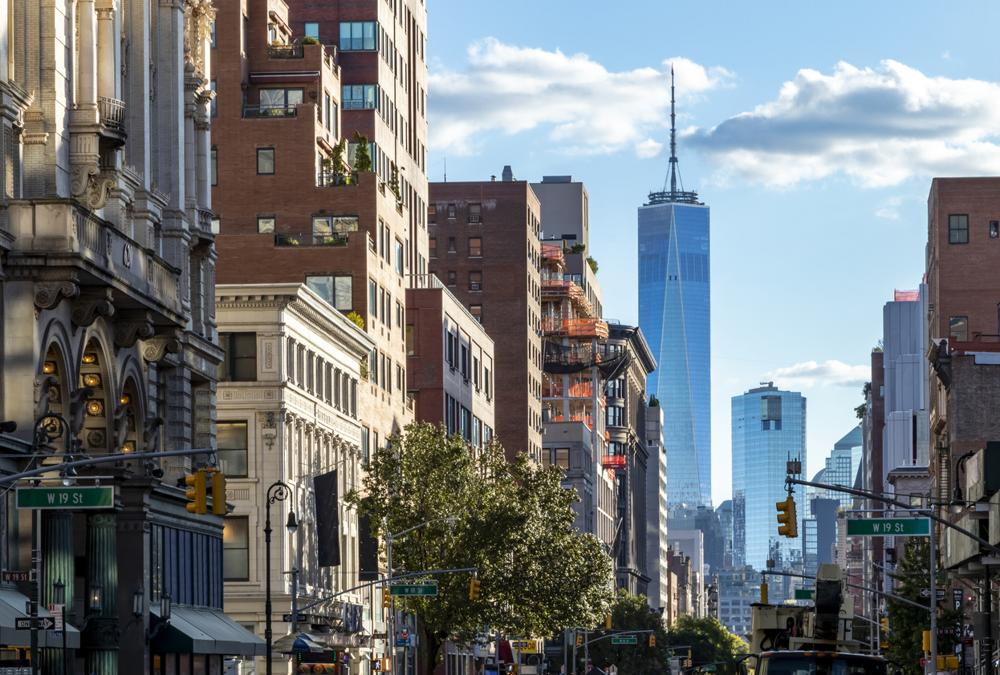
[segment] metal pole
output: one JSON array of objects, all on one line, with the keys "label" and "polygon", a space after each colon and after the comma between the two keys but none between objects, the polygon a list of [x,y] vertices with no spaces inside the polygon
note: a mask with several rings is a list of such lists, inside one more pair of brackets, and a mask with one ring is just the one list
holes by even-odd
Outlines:
[{"label": "metal pole", "polygon": [[[992,592],[991,569],[990,565],[984,565],[985,584],[984,601],[984,608],[987,621],[986,639],[984,641],[987,646],[987,658],[985,664],[984,671],[985,675],[993,675],[993,647],[992,632],[993,628],[992,613]],[[963,661],[964,659],[964,646],[963,648]]]},{"label": "metal pole", "polygon": [[297,599],[299,570],[296,564],[291,571],[292,579],[292,593],[291,602],[292,624],[292,634],[297,636],[298,630],[298,604]]},{"label": "metal pole", "polygon": [[272,612],[271,589],[271,536],[272,532],[270,515],[271,507],[271,499],[265,499],[265,525],[264,529],[265,539],[265,631],[266,653],[265,671],[266,675],[272,675]]},{"label": "metal pole", "polygon": [[[390,588],[390,596],[389,637],[389,645],[391,657],[392,671],[395,675],[400,672],[397,666],[395,640],[395,615],[394,598],[391,594]],[[387,588],[391,585],[391,581],[393,574],[392,549],[392,536],[388,529],[388,523],[386,519],[385,523],[386,537],[387,561]]]},{"label": "metal pole", "polygon": [[585,673],[590,672],[589,651],[589,631],[585,630],[584,635],[585,640],[584,643],[584,663]]},{"label": "metal pole", "polygon": [[930,621],[930,640],[932,672],[937,674],[938,650],[937,619],[938,602],[937,601],[937,582],[936,578],[937,570],[937,552],[936,529],[935,524],[932,520],[929,551],[930,587],[930,602],[931,606]]},{"label": "metal pole", "polygon": [[31,669],[32,675],[39,675],[38,620],[38,607],[40,602],[42,581],[41,572],[41,537],[39,513],[37,509],[32,509],[32,532],[34,545],[32,551],[32,567],[35,580],[33,597],[29,600],[29,614],[31,622],[30,639],[30,649]]},{"label": "metal pole", "polygon": [[574,632],[573,648],[572,652],[573,656],[572,671],[572,675],[577,675],[577,644],[576,635],[577,631],[575,629]]}]

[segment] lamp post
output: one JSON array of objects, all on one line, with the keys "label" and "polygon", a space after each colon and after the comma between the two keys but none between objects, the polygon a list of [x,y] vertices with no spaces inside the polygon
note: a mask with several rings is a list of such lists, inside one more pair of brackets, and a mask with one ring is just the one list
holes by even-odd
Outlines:
[{"label": "lamp post", "polygon": [[[264,529],[265,539],[265,624],[266,659],[265,669],[266,675],[272,675],[272,611],[271,588],[271,518],[270,513],[272,504],[279,501],[284,501],[290,497],[291,491],[288,485],[281,481],[276,481],[268,487],[266,494],[265,511],[265,525]],[[294,512],[290,508],[286,524],[289,535],[293,535],[297,529],[297,523]]]},{"label": "lamp post", "polygon": [[53,583],[54,597],[54,603],[60,606],[62,629],[62,665],[63,675],[68,675],[69,671],[68,666],[67,640],[66,635],[67,631],[66,612],[65,583],[60,579]]}]

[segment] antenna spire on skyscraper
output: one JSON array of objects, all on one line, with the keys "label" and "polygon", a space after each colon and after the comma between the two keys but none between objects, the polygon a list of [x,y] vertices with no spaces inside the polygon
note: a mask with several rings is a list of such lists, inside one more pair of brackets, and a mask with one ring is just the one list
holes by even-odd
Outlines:
[{"label": "antenna spire on skyscraper", "polygon": [[671,63],[670,74],[670,147],[669,170],[669,191],[666,184],[661,192],[650,192],[649,197],[649,204],[672,202],[695,204],[701,204],[695,191],[685,191],[682,184],[678,189],[679,175],[679,169],[677,153],[676,116],[675,81],[675,69]]}]

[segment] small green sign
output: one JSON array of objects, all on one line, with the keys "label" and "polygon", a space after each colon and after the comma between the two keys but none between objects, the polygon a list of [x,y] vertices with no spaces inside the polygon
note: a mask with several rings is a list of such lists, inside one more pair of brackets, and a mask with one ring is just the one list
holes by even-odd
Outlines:
[{"label": "small green sign", "polygon": [[847,536],[930,536],[930,520],[925,517],[916,517],[914,518],[887,518],[853,519],[847,520]]},{"label": "small green sign", "polygon": [[437,582],[427,582],[429,583],[409,584],[390,584],[390,593],[394,596],[438,596],[438,587]]},{"label": "small green sign", "polygon": [[625,636],[620,636],[612,637],[611,641],[612,645],[637,645],[638,641],[637,636],[633,635],[627,635]]},{"label": "small green sign", "polygon": [[114,504],[114,488],[110,486],[74,486],[70,487],[20,487],[16,489],[16,509],[62,509],[66,510],[85,509],[99,509],[112,508]]},{"label": "small green sign", "polygon": [[814,589],[795,589],[794,599],[799,600],[812,600],[814,597]]}]

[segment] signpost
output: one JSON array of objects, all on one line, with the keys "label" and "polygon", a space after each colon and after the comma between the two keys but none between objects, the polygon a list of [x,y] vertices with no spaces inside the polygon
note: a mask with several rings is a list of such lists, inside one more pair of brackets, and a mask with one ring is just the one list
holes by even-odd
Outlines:
[{"label": "signpost", "polygon": [[43,630],[50,630],[56,627],[56,620],[52,617],[20,617],[15,619],[15,630],[30,630],[34,629]]},{"label": "signpost", "polygon": [[611,642],[612,645],[638,645],[638,640],[636,635],[623,635],[619,636],[612,637]]},{"label": "signpost", "polygon": [[27,570],[3,570],[0,574],[0,578],[2,578],[3,583],[19,583],[31,581],[31,572]]},{"label": "signpost", "polygon": [[812,600],[814,597],[814,589],[795,589],[794,596],[794,600]]},{"label": "signpost", "polygon": [[914,518],[879,518],[847,519],[847,536],[917,536],[930,537],[930,519],[925,517],[916,517]]},{"label": "signpost", "polygon": [[71,486],[69,487],[17,487],[16,492],[16,509],[105,509],[114,507],[114,488],[110,486]]},{"label": "signpost", "polygon": [[412,584],[390,584],[390,594],[394,596],[438,596],[438,585],[436,581],[425,582]]}]

